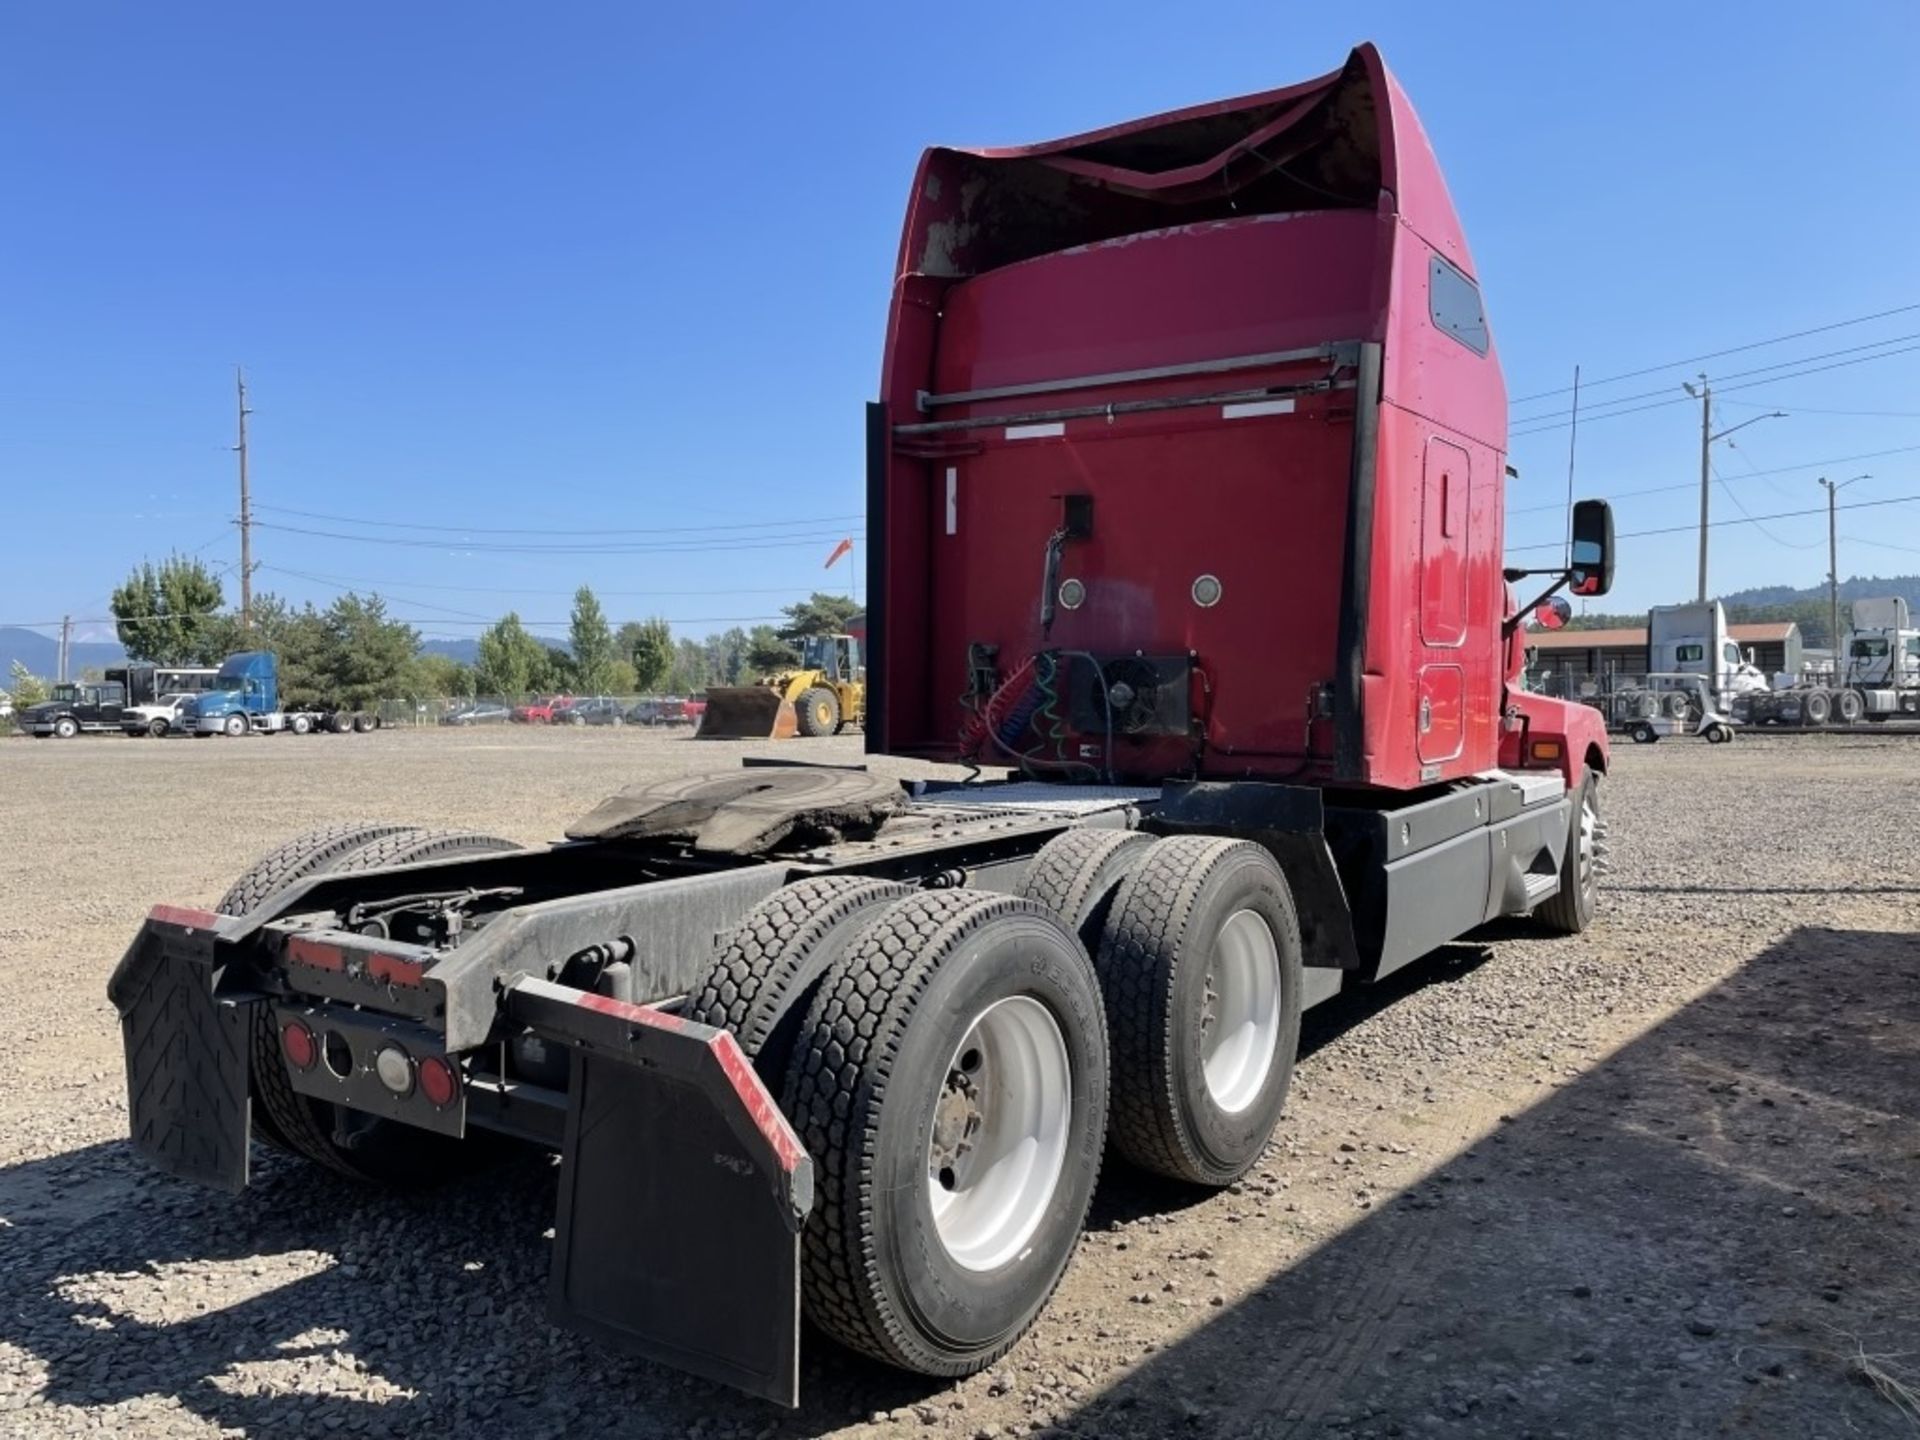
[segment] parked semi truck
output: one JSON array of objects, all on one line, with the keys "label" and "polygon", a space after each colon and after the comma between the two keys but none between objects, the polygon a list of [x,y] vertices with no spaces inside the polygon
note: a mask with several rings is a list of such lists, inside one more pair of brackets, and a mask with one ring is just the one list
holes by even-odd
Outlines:
[{"label": "parked semi truck", "polygon": [[126,705],[124,684],[116,681],[55,684],[47,699],[21,708],[15,723],[25,732],[39,738],[71,739],[85,733],[115,733],[120,730]]},{"label": "parked semi truck", "polygon": [[1841,638],[1835,667],[1822,673],[1776,676],[1774,686],[1736,697],[1736,713],[1749,723],[1815,727],[1920,716],[1920,632],[1914,629],[1906,599],[1897,596],[1853,601],[1849,626]]},{"label": "parked semi truck", "polygon": [[197,736],[287,733],[300,734],[328,730],[338,733],[363,732],[377,728],[377,715],[341,706],[282,706],[276,655],[267,651],[240,652],[225,659],[210,687],[195,698],[192,708],[192,731]]},{"label": "parked semi truck", "polygon": [[993,1364],[1041,1313],[1075,1250],[1103,1154],[1194,1185],[1227,1186],[1258,1162],[1283,1112],[1304,1008],[1380,979],[1497,916],[1531,915],[1548,934],[1589,925],[1606,841],[1599,794],[1609,743],[1592,709],[1524,691],[1516,587],[1604,595],[1611,580],[1612,518],[1599,501],[1577,506],[1571,571],[1501,570],[1506,397],[1470,251],[1414,111],[1372,47],[1321,79],[1016,150],[928,149],[913,180],[891,298],[879,399],[868,408],[869,752],[1008,768],[1009,778],[903,784],[860,769],[767,764],[643,784],[610,797],[548,847],[395,823],[329,826],[273,849],[213,907],[156,907],[114,973],[136,1148],[173,1175],[239,1190],[255,1138],[357,1179],[397,1185],[446,1175],[472,1157],[476,1131],[516,1138],[560,1153],[549,1302],[556,1318],[598,1339],[792,1405],[804,1308],[827,1336],[905,1370],[954,1377]]}]

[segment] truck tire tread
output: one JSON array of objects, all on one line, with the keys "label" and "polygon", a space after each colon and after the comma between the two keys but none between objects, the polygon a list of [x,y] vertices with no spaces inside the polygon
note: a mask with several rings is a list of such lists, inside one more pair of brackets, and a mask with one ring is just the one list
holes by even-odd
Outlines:
[{"label": "truck tire tread", "polygon": [[[796,722],[801,735],[810,738],[824,738],[836,734],[843,718],[838,694],[828,686],[816,685],[803,692],[796,704]],[[824,723],[817,717],[817,707],[830,703],[832,720]]]},{"label": "truck tire tread", "polygon": [[[880,904],[913,893],[906,885],[866,876],[827,876],[808,879],[782,888],[753,909],[727,937],[705,977],[690,998],[683,1013],[688,1019],[732,1032],[746,1055],[758,1063],[783,1018],[802,1019],[811,998],[808,992],[821,980],[849,937],[838,933],[843,925],[858,929],[857,918]],[[762,1072],[775,1087],[783,1081],[787,1056],[770,1056]]]},{"label": "truck tire tread", "polygon": [[420,827],[380,822],[352,821],[301,834],[268,852],[231,886],[215,907],[222,915],[247,915],[279,889],[315,871],[329,868],[337,858],[363,845],[401,831],[418,834]]},{"label": "truck tire tread", "polygon": [[1053,910],[1079,933],[1083,943],[1093,952],[1119,886],[1150,847],[1154,837],[1138,831],[1080,828],[1056,836],[1039,852],[1022,881],[1019,893]]},{"label": "truck tire tread", "polygon": [[[1578,888],[1578,869],[1577,850],[1582,809],[1591,799],[1598,820],[1599,812],[1598,784],[1595,772],[1590,770],[1583,777],[1580,788],[1575,794],[1575,808],[1570,820],[1569,861],[1563,865],[1561,889],[1536,907],[1533,916],[1554,934],[1575,935],[1584,932],[1592,922],[1591,904],[1583,911]],[[1567,884],[1570,875],[1574,883]]]},{"label": "truck tire tread", "polygon": [[[1218,1186],[1238,1177],[1220,1173],[1219,1163],[1203,1155],[1183,1120],[1174,1063],[1178,976],[1193,917],[1212,876],[1224,865],[1239,863],[1235,853],[1253,848],[1270,864],[1270,856],[1250,841],[1190,834],[1159,840],[1138,862],[1116,896],[1096,957],[1109,1021],[1113,1078],[1108,1137],[1118,1153],[1139,1167],[1185,1182]],[[1293,1058],[1290,1048],[1280,1060],[1290,1074]]]},{"label": "truck tire tread", "polygon": [[[268,856],[234,887],[237,892],[248,888],[248,880],[281,855],[307,853],[292,873],[279,876],[243,909],[223,909],[224,913],[244,914],[290,880],[314,874],[358,872],[456,853],[481,853],[519,848],[510,842],[469,832],[427,830],[421,827],[359,823],[334,827],[297,838]],[[313,1105],[293,1087],[285,1072],[270,1011],[262,1006],[252,1032],[252,1068],[255,1119],[264,1139],[343,1176],[367,1183],[409,1183],[427,1178],[406,1161],[430,1155],[426,1146],[408,1150],[398,1170],[372,1167],[336,1146]]]},{"label": "truck tire tread", "polygon": [[[961,1376],[993,1363],[1021,1338],[1018,1330],[996,1348],[955,1360],[934,1355],[906,1328],[891,1304],[883,1304],[882,1262],[862,1221],[876,1188],[870,1140],[910,1015],[937,969],[982,926],[1015,908],[1039,910],[1032,903],[967,889],[915,893],[890,905],[868,926],[856,949],[837,965],[811,1006],[784,1088],[783,1107],[817,1166],[816,1207],[802,1235],[802,1293],[807,1312],[814,1323],[846,1346],[890,1364],[928,1375]],[[1042,1311],[1066,1271],[1064,1266],[1033,1313]]]}]

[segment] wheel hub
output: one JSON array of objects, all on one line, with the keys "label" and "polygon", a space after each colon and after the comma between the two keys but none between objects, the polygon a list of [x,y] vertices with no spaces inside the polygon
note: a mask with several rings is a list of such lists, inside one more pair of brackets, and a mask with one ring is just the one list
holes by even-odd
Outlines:
[{"label": "wheel hub", "polygon": [[949,1257],[965,1270],[992,1270],[1017,1257],[1038,1229],[1064,1169],[1072,1104],[1071,1063],[1058,1023],[1044,1004],[1031,996],[1015,996],[993,1003],[975,1019],[951,1057],[935,1101],[927,1142],[927,1193],[936,1233]]},{"label": "wheel hub", "polygon": [[1222,1112],[1237,1113],[1252,1104],[1265,1085],[1279,1040],[1281,1003],[1278,948],[1265,918],[1251,909],[1234,912],[1222,926],[1214,946],[1213,963],[1204,977],[1200,1020],[1202,1072],[1209,1095]]}]

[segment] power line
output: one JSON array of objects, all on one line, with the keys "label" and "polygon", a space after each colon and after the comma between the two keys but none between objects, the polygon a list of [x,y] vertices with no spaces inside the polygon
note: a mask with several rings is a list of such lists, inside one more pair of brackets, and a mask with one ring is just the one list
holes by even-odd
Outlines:
[{"label": "power line", "polygon": [[[1808,470],[1860,460],[1881,458],[1920,451],[1920,444],[1879,451],[1834,457],[1766,470],[1752,470],[1752,477],[1757,478]],[[1636,490],[1616,492],[1603,498],[1615,501],[1649,495],[1696,490],[1696,482],[1689,481],[1678,484],[1648,487]],[[1563,507],[1560,501],[1545,504],[1510,508],[1507,512],[1509,517],[1549,510],[1560,511]]]},{"label": "power line", "polygon": [[[1725,525],[1748,524],[1827,513],[1827,508],[1823,506],[1812,509],[1799,510],[1756,516],[1710,521],[1710,528],[1716,528]],[[1619,534],[1615,540],[1649,537],[1680,533],[1696,533],[1699,527],[1696,522],[1682,525],[1657,528]],[[1839,510],[1849,510],[1920,501],[1920,494],[1866,501],[1834,507]],[[1557,540],[1509,548],[1509,553],[1560,548],[1563,542]]]},{"label": "power line", "polygon": [[[381,597],[395,599],[437,613],[460,618],[482,620],[492,623],[492,618],[467,611],[457,610],[423,601],[417,598],[389,592]],[[351,593],[351,587],[335,583],[323,577],[306,572],[262,564],[261,569],[319,584],[343,593]]]},{"label": "power line", "polygon": [[448,534],[582,536],[697,534],[806,528],[864,522],[864,514],[858,513],[777,521],[747,522],[711,525],[632,528],[593,527],[576,529],[546,529],[522,527],[479,527],[382,520],[311,511],[263,504],[254,508],[279,514],[368,527],[425,531]]},{"label": "power line", "polygon": [[[1815,414],[1860,417],[1920,419],[1920,411],[1858,410],[1808,406],[1794,403],[1794,411],[1799,414]],[[1768,401],[1763,397],[1758,401],[1732,401],[1726,402],[1744,408],[1766,409],[1786,402]]]},{"label": "power line", "polygon": [[[1753,380],[1724,388],[1737,391],[1888,358],[1920,350],[1919,344],[1898,349],[1836,362],[1765,379]],[[1589,423],[1611,419],[1677,404],[1691,403],[1691,398],[1684,396],[1598,415],[1583,415],[1583,420]],[[1510,439],[1549,432],[1566,427],[1569,422],[1565,420],[1509,432]],[[1716,397],[1722,392],[1716,387]]]},{"label": "power line", "polygon": [[479,553],[553,555],[620,554],[684,554],[730,552],[785,548],[800,548],[831,544],[844,537],[844,531],[836,530],[816,534],[763,537],[726,542],[691,541],[654,544],[582,545],[512,545],[482,542],[474,543],[407,537],[358,535],[256,521],[256,528],[313,537],[340,540],[364,545],[371,544],[440,551],[458,550]]},{"label": "power line", "polygon": [[[1691,365],[1784,342],[1914,311],[1920,310],[1920,304],[1909,304],[1871,314],[1785,334],[1720,350],[1617,374],[1600,380],[1583,382],[1588,389],[1663,371]],[[1568,393],[1571,387],[1560,388],[1511,399],[1509,404],[1516,405]]]},{"label": "power line", "polygon": [[[781,586],[685,590],[610,590],[592,587],[596,596],[603,598],[684,598],[744,595],[789,595],[817,590],[817,581],[810,580]],[[570,597],[578,586],[508,587],[493,585],[459,585],[408,580],[403,581],[407,589],[497,595],[526,595],[546,597]],[[391,582],[391,577],[353,577],[332,575],[312,577],[325,583],[357,587],[365,586],[377,591]]]},{"label": "power line", "polygon": [[[1871,350],[1880,350],[1887,346],[1920,340],[1920,331],[1832,351],[1818,353],[1715,377],[1717,385],[1766,373]],[[1634,401],[1669,395],[1672,387],[1670,383],[1661,387],[1596,403],[1604,407],[1623,405]],[[1561,412],[1552,409],[1533,416],[1517,417],[1510,423],[1525,426],[1551,418]]]},{"label": "power line", "polygon": [[[58,629],[64,622],[75,626],[94,624],[107,625],[134,625],[185,620],[233,619],[232,612],[204,612],[177,615],[121,618],[112,616],[88,617],[64,617],[52,620],[34,621],[0,619],[0,627],[28,629]],[[758,624],[785,621],[790,618],[783,614],[743,616],[662,617],[671,627],[701,624]],[[411,625],[476,625],[489,628],[499,622],[495,619],[476,618],[461,620],[389,614],[386,619],[393,622]],[[520,623],[528,628],[563,629],[571,625],[571,618],[549,621],[521,618]]]},{"label": "power line", "polygon": [[1762,521],[1752,515],[1710,461],[1710,469],[1713,477],[1727,497],[1747,520],[1768,540],[1784,548],[1799,550],[1818,548],[1819,541],[1803,544],[1784,540],[1769,531]]}]

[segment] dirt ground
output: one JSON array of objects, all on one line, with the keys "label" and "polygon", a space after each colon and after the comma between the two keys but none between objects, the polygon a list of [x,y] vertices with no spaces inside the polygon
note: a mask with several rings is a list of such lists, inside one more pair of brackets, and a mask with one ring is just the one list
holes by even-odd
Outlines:
[{"label": "dirt ground", "polygon": [[[1615,860],[1595,930],[1552,941],[1513,924],[1310,1012],[1290,1112],[1259,1171],[1226,1194],[1199,1194],[1108,1167],[1080,1255],[1039,1327],[995,1370],[955,1385],[898,1375],[807,1338],[801,1411],[788,1414],[550,1328],[542,1315],[553,1171],[543,1156],[422,1198],[375,1195],[267,1154],[242,1198],[207,1194],[150,1173],[128,1152],[117,1027],[103,984],[141,915],[156,900],[210,903],[258,852],[309,826],[364,816],[466,826],[539,842],[624,782],[733,760],[740,750],[649,733],[512,730],[224,741],[0,741],[0,1008],[0,1435],[388,1434],[1151,1436],[1845,1437],[1920,1435],[1897,1387],[1920,1380],[1920,738],[1815,737],[1622,747],[1605,790]],[[801,744],[808,759],[854,759],[854,738]]]}]

